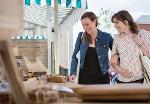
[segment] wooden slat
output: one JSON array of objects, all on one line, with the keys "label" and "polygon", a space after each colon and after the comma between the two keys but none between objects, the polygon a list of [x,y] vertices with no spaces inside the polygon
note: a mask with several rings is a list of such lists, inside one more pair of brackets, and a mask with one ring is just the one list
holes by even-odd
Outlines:
[{"label": "wooden slat", "polygon": [[8,80],[11,90],[12,93],[15,100],[16,104],[29,104],[28,98],[23,86],[23,84],[21,80],[21,76],[20,78],[19,73],[17,69],[15,58],[13,55],[13,51],[12,50],[9,46],[8,42],[6,41],[0,41],[0,60],[1,58],[0,62],[3,67],[6,70],[4,70]]},{"label": "wooden slat", "polygon": [[79,98],[83,99],[84,100],[135,100],[137,101],[142,100],[146,100],[150,101],[150,85],[146,84],[148,85],[136,84],[118,84],[116,85],[95,85],[91,86],[89,85],[88,87],[88,85],[81,88],[76,91],[77,94]]}]

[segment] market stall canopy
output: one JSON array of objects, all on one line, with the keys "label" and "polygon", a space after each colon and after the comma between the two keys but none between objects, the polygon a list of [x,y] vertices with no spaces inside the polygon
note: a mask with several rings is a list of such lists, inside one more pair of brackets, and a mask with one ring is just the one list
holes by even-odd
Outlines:
[{"label": "market stall canopy", "polygon": [[[57,3],[58,1],[58,5],[65,5],[65,7],[73,7],[71,6],[78,8],[86,8],[87,9],[88,8],[87,1],[88,0],[58,0]],[[38,5],[42,5],[44,3],[48,5],[49,6],[53,6],[54,2],[53,4],[54,0],[25,0],[25,5],[32,5],[34,3]]]},{"label": "market stall canopy", "polygon": [[[52,7],[50,7],[50,19],[48,19],[47,6],[45,5],[40,6],[35,4],[33,4],[29,6],[27,5],[24,6],[24,22],[27,23],[38,26],[42,27],[43,28],[47,28],[48,24],[48,22],[49,22],[53,23],[51,24],[52,26],[50,27],[54,27],[54,8]],[[63,31],[65,29],[72,27],[78,20],[81,16],[85,10],[86,9],[78,9],[74,7],[68,7],[68,8],[61,6],[59,6],[58,9],[58,18],[59,30]],[[24,39],[22,40],[31,39],[47,39],[47,34],[43,34],[39,35],[35,34],[20,34],[15,37],[12,37],[12,39]],[[28,29],[29,30],[34,29],[34,26],[32,28],[27,26],[28,25],[25,25],[24,30]]]},{"label": "market stall canopy", "polygon": [[[24,20],[33,24],[36,24],[42,26],[47,27],[47,16],[48,18],[47,13],[47,7],[46,5],[40,6],[39,6],[35,4],[29,6],[25,6],[24,9]],[[70,14],[71,14],[72,11],[76,9],[72,7],[69,7],[67,8],[60,6],[58,8],[58,20],[59,24],[63,24],[62,23],[66,17],[67,16]],[[50,9],[51,13],[50,11],[50,19],[49,23],[50,21],[54,22],[54,9],[52,6]],[[78,15],[77,13],[76,15]]]}]

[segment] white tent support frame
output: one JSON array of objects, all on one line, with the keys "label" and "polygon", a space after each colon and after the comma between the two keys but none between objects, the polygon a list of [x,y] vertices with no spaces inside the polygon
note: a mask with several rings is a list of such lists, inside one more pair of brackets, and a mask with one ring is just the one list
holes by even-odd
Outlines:
[{"label": "white tent support frame", "polygon": [[[73,48],[72,37],[73,39],[73,29],[72,31],[75,22],[77,22],[81,16],[81,15],[83,12],[83,10],[82,9],[70,8],[65,8],[57,5],[57,0],[55,0],[55,4],[53,9],[51,6],[46,5],[40,6],[33,4],[30,6],[25,6],[24,9],[24,21],[30,24],[32,24],[36,25],[35,30],[33,30],[34,34],[39,34],[41,31],[45,33],[43,34],[47,34],[48,38],[47,42],[48,46],[48,74],[52,74],[53,73],[59,74],[59,66],[60,64],[67,68],[69,65]],[[67,46],[68,47],[64,48],[68,50],[62,50],[61,42],[63,42],[62,38],[63,39],[64,38],[67,37],[68,40],[63,40],[65,41],[67,41]],[[65,57],[64,61],[62,61],[63,57],[61,56],[66,54],[68,56],[66,57]],[[60,51],[66,52],[62,54],[62,53],[60,54]],[[44,28],[48,28],[47,29],[46,31],[42,29]],[[37,31],[38,28],[43,30],[40,30]],[[52,29],[54,29],[54,32],[52,32]],[[26,32],[28,33],[28,29]],[[68,36],[64,36],[65,35],[66,35]],[[67,33],[64,33],[65,32]]]},{"label": "white tent support frame", "polygon": [[56,0],[54,0],[54,35],[55,33],[54,39],[54,43],[55,57],[55,73],[58,74],[59,74],[59,58],[58,47],[59,49],[58,40],[58,25],[59,27],[58,22],[58,1]]}]

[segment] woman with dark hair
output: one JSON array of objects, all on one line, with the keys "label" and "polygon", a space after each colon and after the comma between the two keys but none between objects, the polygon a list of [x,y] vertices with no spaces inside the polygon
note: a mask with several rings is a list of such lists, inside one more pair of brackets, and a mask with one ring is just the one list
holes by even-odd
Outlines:
[{"label": "woman with dark hair", "polygon": [[87,12],[82,15],[81,20],[84,31],[85,30],[84,32],[80,32],[78,36],[75,44],[75,48],[73,53],[72,58],[70,70],[71,71],[70,76],[70,80],[71,82],[75,80],[76,76],[78,61],[77,57],[76,56],[79,51],[80,51],[80,69],[78,81],[79,84],[108,84],[110,83],[109,79],[109,75],[108,71],[109,67],[109,63],[108,54],[109,48],[111,49],[112,47],[113,39],[111,35],[108,33],[100,31],[102,30],[97,29],[98,23],[96,15],[92,12]]},{"label": "woman with dark hair", "polygon": [[113,15],[111,21],[113,22],[114,26],[118,31],[119,34],[118,34],[114,37],[113,48],[112,47],[111,62],[111,63],[115,70],[116,69],[118,73],[116,81],[118,82],[116,83],[143,83],[144,79],[143,77],[143,73],[142,64],[140,59],[140,55],[143,54],[147,56],[150,56],[150,52],[149,54],[150,48],[150,36],[147,32],[143,30],[139,31],[138,28],[137,24],[134,22],[132,17],[129,13],[128,11],[122,10]]}]

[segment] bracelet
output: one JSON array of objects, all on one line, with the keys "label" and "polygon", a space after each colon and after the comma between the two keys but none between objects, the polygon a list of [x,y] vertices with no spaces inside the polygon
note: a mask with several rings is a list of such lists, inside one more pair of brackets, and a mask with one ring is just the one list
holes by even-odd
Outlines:
[{"label": "bracelet", "polygon": [[144,44],[144,40],[142,43],[137,46],[142,47]]}]

